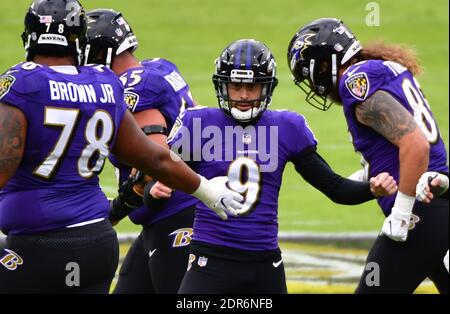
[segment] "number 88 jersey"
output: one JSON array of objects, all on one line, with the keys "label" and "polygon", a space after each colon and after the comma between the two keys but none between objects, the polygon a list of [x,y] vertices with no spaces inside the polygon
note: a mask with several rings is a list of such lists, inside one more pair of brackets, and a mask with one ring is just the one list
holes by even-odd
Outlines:
[{"label": "number 88 jersey", "polygon": [[106,158],[112,150],[116,134],[126,109],[123,99],[123,86],[113,72],[102,66],[52,68],[30,62],[26,62],[13,67],[0,78],[3,86],[0,98],[0,102],[17,107],[23,112],[27,120],[27,131],[25,148],[22,160],[14,175],[0,193],[0,228],[9,234],[30,233],[60,228],[70,225],[106,217],[110,206],[98,183],[98,175],[102,169]]},{"label": "number 88 jersey", "polygon": [[[349,67],[339,81],[339,92],[344,108],[344,112],[355,150],[360,152],[369,165],[369,177],[375,176],[381,172],[388,171],[398,183],[399,175],[399,155],[398,148],[372,129],[358,122],[354,113],[355,105],[364,101],[378,90],[382,90],[390,94],[411,113],[415,121],[426,137],[430,144],[430,154],[428,171],[448,172],[447,157],[446,150],[437,125],[429,105],[424,96],[417,81],[409,70],[400,64],[391,61],[375,60],[367,60],[355,64]],[[392,196],[379,198],[378,201],[385,214],[388,216],[396,195]]]}]

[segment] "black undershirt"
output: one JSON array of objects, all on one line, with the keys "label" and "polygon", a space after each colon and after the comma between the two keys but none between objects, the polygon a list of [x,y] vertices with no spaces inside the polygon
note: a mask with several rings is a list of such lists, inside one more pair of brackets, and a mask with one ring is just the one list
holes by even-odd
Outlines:
[{"label": "black undershirt", "polygon": [[309,183],[314,187],[323,193],[335,203],[350,205],[359,204],[374,199],[375,197],[370,191],[370,186],[368,182],[362,182],[356,181],[342,177],[334,172],[324,159],[317,153],[315,147],[310,147],[306,149],[292,160],[295,166],[296,171]]}]

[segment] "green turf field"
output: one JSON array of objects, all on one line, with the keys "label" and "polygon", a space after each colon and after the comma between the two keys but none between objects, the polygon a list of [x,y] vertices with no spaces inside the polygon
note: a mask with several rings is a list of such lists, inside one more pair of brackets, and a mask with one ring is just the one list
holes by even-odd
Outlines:
[{"label": "green turf field", "polygon": [[[278,75],[280,82],[274,94],[273,109],[285,108],[297,111],[305,115],[319,142],[319,151],[336,171],[347,176],[359,167],[359,157],[352,151],[343,116],[339,107],[333,107],[327,112],[321,112],[307,105],[299,89],[291,82],[286,60],[286,48],[292,36],[300,25],[319,17],[338,17],[348,24],[363,43],[371,39],[384,39],[388,42],[400,42],[416,47],[425,69],[425,75],[419,79],[440,127],[443,138],[448,148],[449,69],[448,62],[448,0],[429,1],[389,0],[377,1],[380,7],[380,27],[368,27],[365,23],[368,12],[364,9],[369,1],[350,0],[330,1],[278,0],[229,0],[225,1],[203,0],[86,0],[82,2],[88,10],[100,7],[110,7],[123,12],[133,28],[141,44],[136,55],[141,58],[164,57],[176,63],[189,84],[195,98],[203,105],[212,106],[217,105],[211,80],[214,60],[226,45],[239,38],[254,38],[265,42],[272,50],[278,61]],[[379,229],[383,218],[375,203],[351,207],[335,205],[303,181],[295,172],[292,166],[287,166],[280,195],[280,230],[285,231],[313,231],[317,232],[352,231],[373,231]],[[22,30],[23,17],[30,0],[2,1],[0,8],[0,41],[1,45],[0,68],[5,70],[10,66],[23,60],[24,53],[19,35]],[[112,169],[107,167],[101,182],[109,196],[113,196],[115,187]],[[133,226],[124,222],[118,228],[122,231],[133,230]]]}]

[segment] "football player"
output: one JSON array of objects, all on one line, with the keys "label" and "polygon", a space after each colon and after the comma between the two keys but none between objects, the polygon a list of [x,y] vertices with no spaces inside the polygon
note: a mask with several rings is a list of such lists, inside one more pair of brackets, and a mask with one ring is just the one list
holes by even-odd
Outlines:
[{"label": "football player", "polygon": [[239,217],[231,217],[226,223],[209,214],[204,205],[198,202],[195,215],[193,236],[191,244],[188,268],[178,293],[287,293],[284,268],[278,242],[278,223],[277,219],[278,197],[283,171],[287,162],[291,161],[304,179],[336,202],[344,204],[356,204],[396,191],[396,184],[386,172],[370,179],[371,183],[349,180],[334,173],[316,150],[317,141],[302,115],[285,110],[275,111],[266,110],[271,102],[273,92],[277,84],[275,59],[267,46],[253,39],[244,39],[233,42],[225,48],[216,61],[213,80],[220,108],[195,107],[186,109],[180,116],[169,137],[169,143],[172,149],[191,162],[194,169],[206,177],[227,175],[229,187],[245,196],[242,209],[238,211]]},{"label": "football player", "polygon": [[27,61],[14,66],[0,77],[0,229],[7,235],[6,243],[0,245],[0,293],[107,293],[118,263],[118,243],[116,234],[108,220],[109,203],[98,183],[98,176],[109,153],[113,152],[118,159],[159,179],[167,185],[198,197],[225,219],[227,212],[233,215],[242,205],[237,202],[242,199],[240,195],[227,189],[222,178],[208,180],[193,172],[185,163],[175,160],[171,151],[148,140],[127,110],[123,100],[123,85],[114,73],[105,66],[79,67],[81,48],[85,42],[86,18],[84,9],[77,0],[34,0],[25,16],[25,30],[22,35]]},{"label": "football player", "polygon": [[[153,181],[148,184],[145,194],[150,203],[147,207],[143,205],[144,186],[151,178],[147,178],[136,183],[136,176],[130,176],[132,169],[128,166],[119,162],[113,154],[110,159],[119,172],[120,193],[111,203],[110,220],[117,222],[128,214],[133,223],[142,225],[142,231],[129,250],[122,266],[114,293],[176,293],[185,271],[189,252],[189,245],[192,229],[196,199],[185,193],[171,189]],[[108,9],[97,9],[87,13],[88,23],[85,62],[104,64],[119,76],[125,88],[125,102],[142,131],[153,141],[167,148],[167,130],[171,129],[179,113],[194,105],[189,87],[174,64],[162,58],[139,61],[134,55],[139,43],[130,26],[121,13]],[[149,190],[153,197],[149,196]]]},{"label": "football player", "polygon": [[420,73],[420,67],[412,51],[398,45],[389,45],[379,42],[362,46],[349,28],[338,19],[323,18],[315,20],[299,29],[293,37],[287,50],[288,62],[295,83],[307,94],[306,102],[322,110],[327,110],[333,102],[342,104],[349,131],[352,136],[355,150],[359,151],[367,162],[370,176],[375,176],[384,171],[390,172],[399,184],[399,190],[396,195],[381,197],[377,200],[386,217],[380,235],[376,240],[367,258],[367,263],[378,263],[380,271],[379,284],[374,284],[366,278],[373,268],[366,267],[356,291],[360,293],[412,293],[427,276],[433,281],[440,292],[448,293],[449,278],[442,261],[448,249],[449,217],[448,197],[435,197],[430,204],[415,203],[415,190],[420,177],[424,172],[429,171],[448,175],[447,154],[436,122],[415,76]]}]

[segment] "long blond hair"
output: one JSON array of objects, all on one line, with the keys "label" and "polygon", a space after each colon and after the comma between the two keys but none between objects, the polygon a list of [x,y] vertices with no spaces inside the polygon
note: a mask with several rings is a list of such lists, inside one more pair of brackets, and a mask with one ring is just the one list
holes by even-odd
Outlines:
[{"label": "long blond hair", "polygon": [[422,74],[423,70],[417,57],[417,53],[412,49],[400,44],[387,44],[382,41],[376,41],[364,44],[359,56],[358,60],[379,59],[389,61],[393,61],[401,64],[407,68],[413,75],[418,75]]}]

